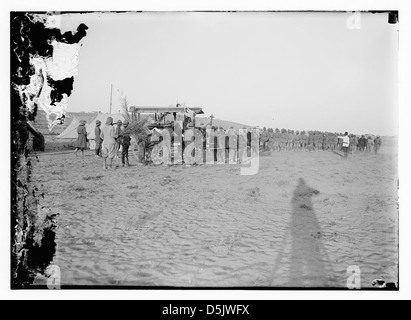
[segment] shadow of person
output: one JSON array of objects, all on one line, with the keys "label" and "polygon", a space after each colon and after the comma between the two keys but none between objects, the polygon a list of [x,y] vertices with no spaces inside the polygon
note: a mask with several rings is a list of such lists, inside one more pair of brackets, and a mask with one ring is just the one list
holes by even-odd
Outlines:
[{"label": "shadow of person", "polygon": [[328,259],[327,254],[321,240],[323,234],[314,210],[313,205],[312,197],[320,193],[319,191],[308,186],[303,178],[299,178],[297,187],[294,191],[291,203],[292,205],[292,213],[290,225],[290,241],[289,278],[288,280],[291,287],[307,287],[311,288],[326,287],[330,285],[329,277],[327,269]]}]

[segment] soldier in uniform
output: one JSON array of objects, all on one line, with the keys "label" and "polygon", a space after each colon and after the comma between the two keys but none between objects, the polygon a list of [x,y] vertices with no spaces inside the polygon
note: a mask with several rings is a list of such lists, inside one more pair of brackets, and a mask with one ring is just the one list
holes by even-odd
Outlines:
[{"label": "soldier in uniform", "polygon": [[324,152],[325,148],[325,134],[324,132],[320,132],[321,137],[320,142],[320,150],[323,150]]},{"label": "soldier in uniform", "polygon": [[268,148],[270,152],[271,150],[271,153],[274,149],[274,132],[273,128],[269,128],[268,131],[269,131],[268,135],[269,133],[269,137]]},{"label": "soldier in uniform", "polygon": [[311,131],[309,131],[308,134],[308,148],[310,152],[314,151],[314,133]]},{"label": "soldier in uniform", "polygon": [[299,131],[297,130],[294,136],[294,146],[295,150],[300,151],[301,151],[301,136]]},{"label": "soldier in uniform", "polygon": [[293,147],[294,137],[293,131],[289,129],[288,130],[287,145],[287,149],[289,152],[292,151]]},{"label": "soldier in uniform", "polygon": [[262,146],[264,152],[265,151],[267,150],[269,137],[268,132],[265,126],[263,129],[263,130],[260,135],[260,141],[261,141],[260,145]]},{"label": "soldier in uniform", "polygon": [[364,135],[362,135],[361,138],[360,137],[358,141],[359,151],[363,152],[361,151],[364,151],[367,145],[367,141]]},{"label": "soldier in uniform", "polygon": [[306,131],[301,131],[301,146],[302,150],[305,150],[307,148],[308,142],[308,137],[305,132]]},{"label": "soldier in uniform", "polygon": [[325,132],[322,134],[323,136],[322,144],[323,148],[324,151],[328,150],[329,139],[328,136],[328,132]]},{"label": "soldier in uniform", "polygon": [[312,151],[316,151],[317,143],[318,145],[317,140],[317,135],[316,131],[313,131],[312,134]]},{"label": "soldier in uniform", "polygon": [[353,147],[356,152],[358,149],[358,136],[356,135],[354,135],[354,146]]},{"label": "soldier in uniform", "polygon": [[259,129],[255,128],[251,131],[251,157],[254,157],[258,155],[259,151],[259,137],[258,130]]},{"label": "soldier in uniform", "polygon": [[332,135],[332,150],[335,151],[338,149],[338,137],[334,132]]},{"label": "soldier in uniform", "polygon": [[276,127],[274,134],[274,144],[273,144],[275,152],[276,151],[280,151],[280,146],[281,134],[279,129],[277,128]]},{"label": "soldier in uniform", "polygon": [[281,129],[281,133],[280,148],[281,151],[285,151],[287,147],[288,134],[287,133],[286,129]]},{"label": "soldier in uniform", "polygon": [[339,133],[338,136],[338,146],[339,150],[342,150],[343,144],[343,139],[342,137],[344,136],[343,133]]},{"label": "soldier in uniform", "polygon": [[124,167],[128,167],[129,165],[129,153],[128,155],[129,148],[131,144],[131,138],[129,134],[124,133],[124,132],[127,128],[129,124],[128,120],[123,121],[123,129],[121,129],[118,139],[122,147],[121,158],[123,168]]},{"label": "soldier in uniform", "polygon": [[355,141],[355,137],[357,137],[353,134],[351,134],[349,135],[350,143],[350,148],[351,154],[353,154],[355,150],[356,145]]},{"label": "soldier in uniform", "polygon": [[377,153],[378,153],[381,146],[382,142],[381,138],[378,136],[377,136],[374,141],[374,152]]},{"label": "soldier in uniform", "polygon": [[314,137],[315,151],[319,151],[320,149],[320,144],[322,148],[322,136],[319,131],[315,131]]},{"label": "soldier in uniform", "polygon": [[324,150],[325,150],[329,151],[330,149],[330,138],[331,140],[330,134],[331,133],[327,132],[324,134],[323,147],[324,145]]},{"label": "soldier in uniform", "polygon": [[251,146],[252,134],[252,130],[250,127],[247,131],[247,156],[251,156]]},{"label": "soldier in uniform", "polygon": [[228,141],[229,153],[228,155],[229,163],[232,164],[237,162],[237,146],[238,138],[237,133],[232,126],[227,132],[228,136]]}]

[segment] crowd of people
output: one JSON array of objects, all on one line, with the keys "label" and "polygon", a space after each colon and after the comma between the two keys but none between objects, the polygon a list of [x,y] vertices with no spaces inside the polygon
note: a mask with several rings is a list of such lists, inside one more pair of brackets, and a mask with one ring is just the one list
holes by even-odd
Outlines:
[{"label": "crowd of people", "polygon": [[[344,157],[348,157],[348,152],[379,152],[382,142],[380,136],[365,135],[359,136],[345,132],[346,134],[315,131],[305,131],[265,128],[261,130],[257,128],[243,128],[237,131],[232,127],[226,130],[222,127],[209,125],[197,129],[192,137],[181,139],[184,130],[175,130],[175,127],[170,127],[170,138],[174,146],[181,151],[188,142],[201,143],[195,147],[205,150],[213,149],[216,163],[231,162],[240,162],[243,157],[259,151],[278,152],[305,151],[344,151]],[[113,158],[121,158],[122,167],[129,167],[129,149],[131,145],[131,136],[125,132],[129,125],[128,120],[119,120],[114,125],[113,118],[108,117],[104,125],[98,120],[96,121],[95,134],[95,156],[103,158],[104,162],[104,169],[109,169],[113,167]],[[78,137],[75,155],[80,150],[84,156],[88,140],[85,127],[86,121],[81,121],[77,129]],[[147,142],[139,141],[138,145],[139,165],[145,161]],[[201,135],[203,139],[196,139],[195,134]],[[163,141],[162,138],[155,140]],[[180,129],[190,129],[185,127]]]},{"label": "crowd of people", "polygon": [[[129,167],[129,148],[131,144],[131,139],[130,135],[124,133],[130,123],[126,120],[122,121],[118,120],[115,127],[112,117],[108,117],[103,127],[101,127],[101,121],[97,119],[95,130],[95,156],[103,158],[104,162],[103,169],[113,169],[113,159],[121,157],[122,167]],[[83,119],[77,129],[78,136],[76,149],[74,151],[75,155],[80,150],[84,157],[84,151],[87,147],[88,138],[87,137],[87,132],[85,128],[86,123]]]}]

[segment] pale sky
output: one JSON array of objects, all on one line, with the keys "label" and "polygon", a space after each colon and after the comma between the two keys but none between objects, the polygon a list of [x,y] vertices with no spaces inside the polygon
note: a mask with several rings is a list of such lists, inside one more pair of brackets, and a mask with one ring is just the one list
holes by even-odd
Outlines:
[{"label": "pale sky", "polygon": [[[77,75],[67,111],[97,111],[108,112],[110,100],[110,84],[126,93],[130,105],[143,106],[168,106],[177,102],[184,103],[189,107],[202,107],[206,115],[214,114],[216,118],[252,125],[299,130],[315,130],[392,135],[398,134],[398,25],[387,24],[387,14],[361,13],[359,29],[349,29],[346,22],[352,13],[338,12],[319,13],[307,12],[206,12],[146,12],[141,13],[97,13],[62,15],[62,31],[75,30],[82,21],[89,27],[88,34],[82,41]],[[120,110],[119,97],[113,94],[113,112]]]}]

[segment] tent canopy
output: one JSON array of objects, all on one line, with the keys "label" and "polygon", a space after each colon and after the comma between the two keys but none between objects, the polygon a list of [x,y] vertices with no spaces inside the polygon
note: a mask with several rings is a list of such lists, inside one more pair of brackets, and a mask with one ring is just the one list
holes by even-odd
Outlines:
[{"label": "tent canopy", "polygon": [[78,136],[77,131],[77,127],[78,127],[80,123],[80,119],[79,119],[75,116],[74,116],[71,122],[65,130],[57,136],[55,137],[58,139],[77,139]]}]

